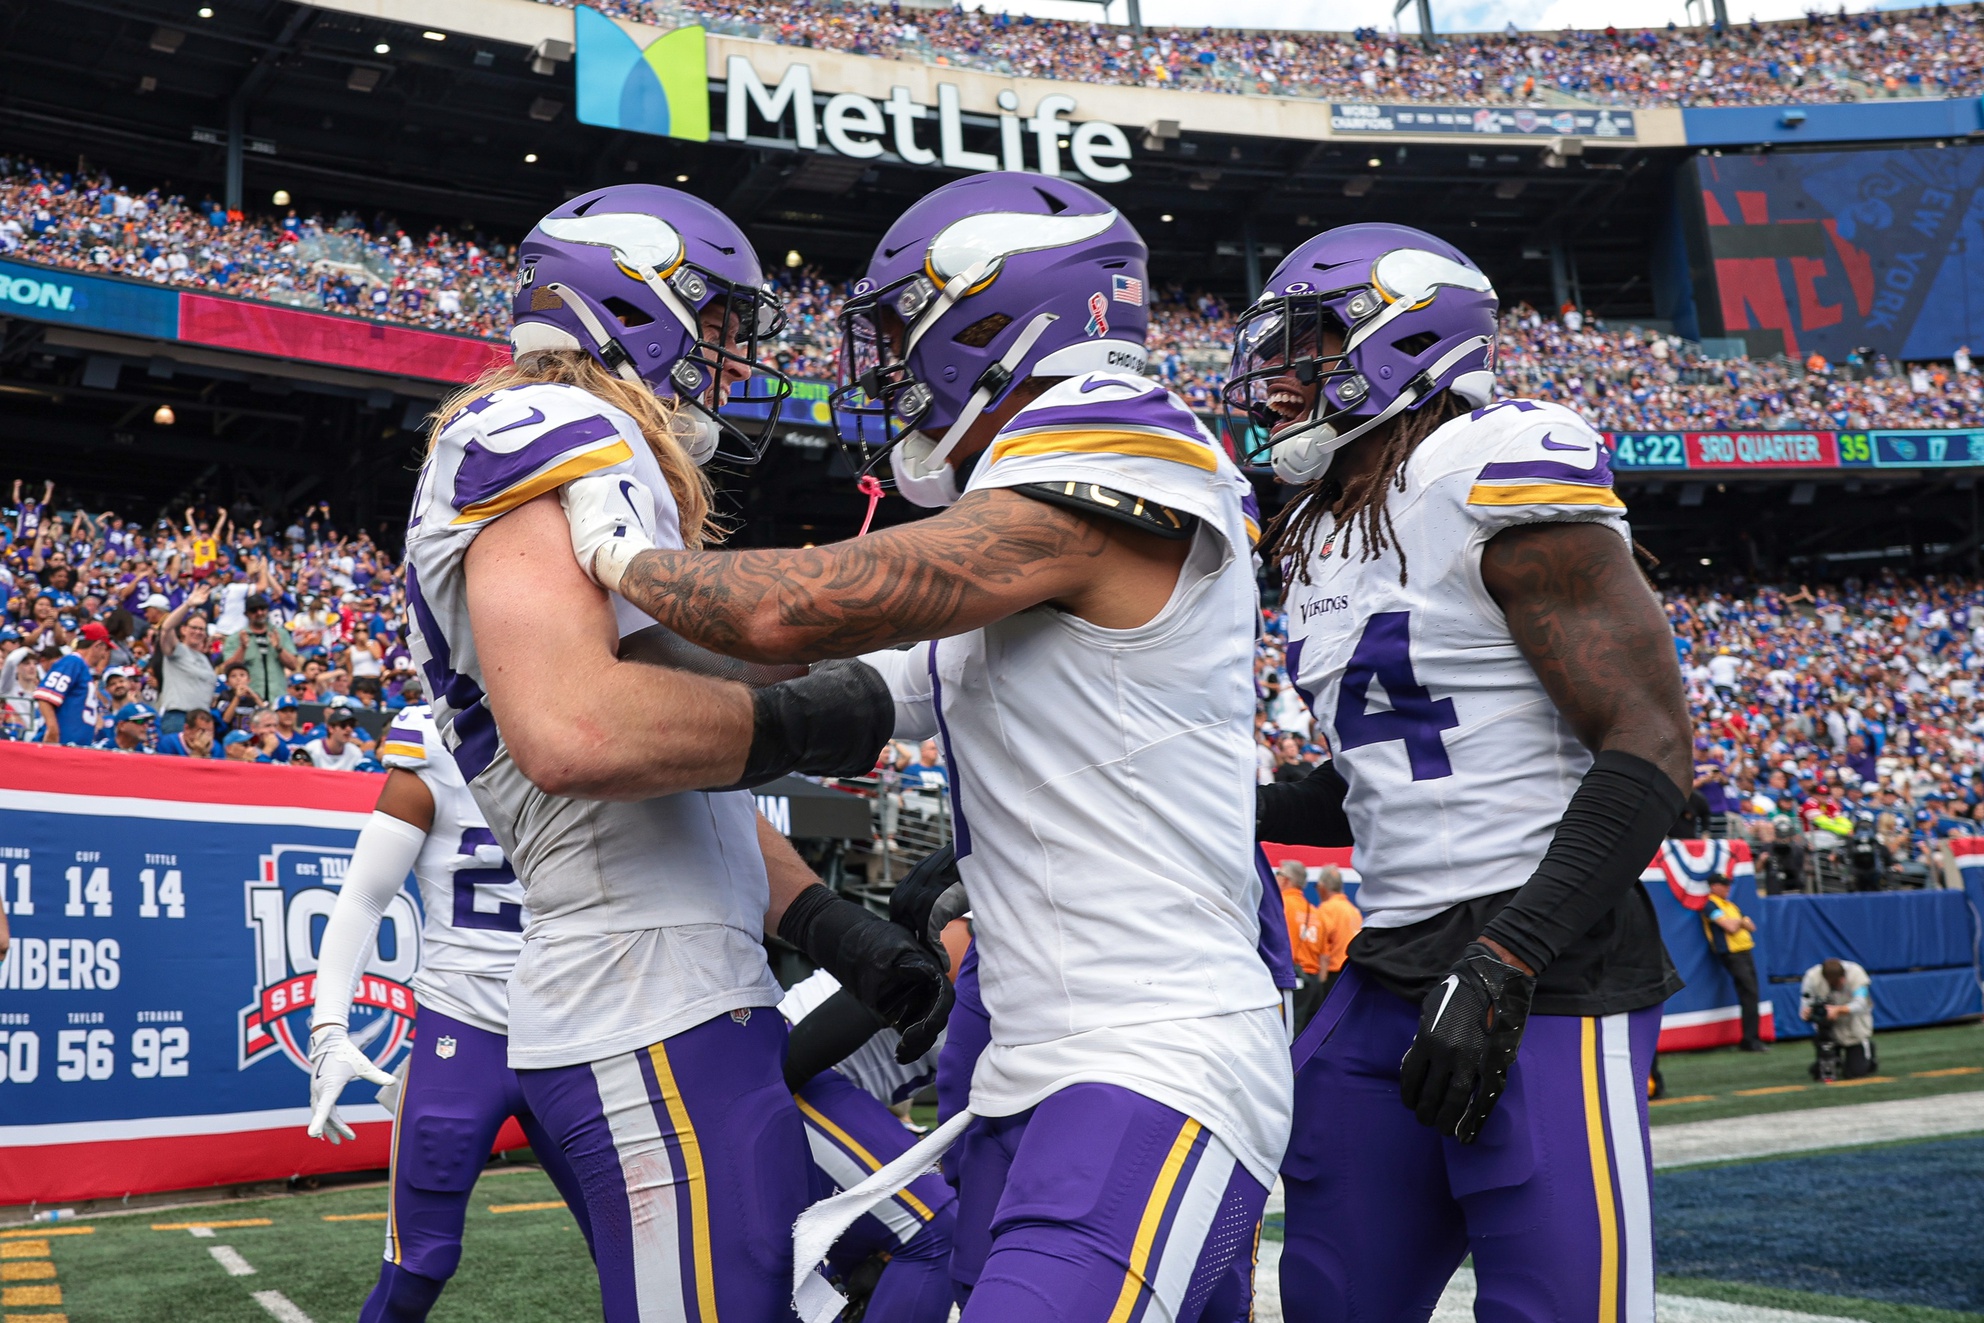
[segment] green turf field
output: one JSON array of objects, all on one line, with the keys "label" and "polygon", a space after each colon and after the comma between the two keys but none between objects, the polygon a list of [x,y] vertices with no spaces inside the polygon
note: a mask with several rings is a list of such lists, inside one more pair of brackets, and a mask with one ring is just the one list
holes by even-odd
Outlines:
[{"label": "green turf field", "polygon": [[[276,1290],[316,1323],[353,1319],[378,1274],[387,1190],[374,1186],[97,1219],[83,1224],[60,1224],[47,1239],[47,1258],[57,1272],[33,1285],[60,1287],[60,1309],[72,1323],[270,1323],[271,1315],[253,1293]],[[494,1169],[480,1181],[471,1204],[460,1271],[430,1316],[436,1323],[546,1323],[599,1317],[599,1287],[580,1234],[549,1180],[534,1169]],[[7,1258],[9,1245],[31,1245],[45,1232],[22,1227],[0,1237],[0,1267],[35,1260]],[[254,1269],[253,1275],[231,1276],[211,1251],[224,1245]],[[6,1323],[29,1323],[56,1310],[30,1310],[8,1298]],[[220,1223],[266,1221],[267,1225],[216,1226],[212,1238],[195,1237],[184,1225],[204,1221]]]},{"label": "green turf field", "polygon": [[1876,1033],[1879,1073],[1866,1079],[1832,1086],[1814,1085],[1807,1072],[1814,1055],[1809,1039],[1778,1043],[1770,1053],[1746,1054],[1731,1048],[1665,1055],[1660,1059],[1668,1096],[1654,1104],[1649,1115],[1653,1125],[1834,1105],[1906,1098],[1984,1089],[1984,1022]]}]

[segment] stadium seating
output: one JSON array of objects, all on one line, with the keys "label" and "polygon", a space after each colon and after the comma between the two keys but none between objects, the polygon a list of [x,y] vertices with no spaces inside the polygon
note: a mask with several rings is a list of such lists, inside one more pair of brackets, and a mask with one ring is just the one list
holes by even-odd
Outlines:
[{"label": "stadium seating", "polygon": [[1542,32],[1444,35],[1438,50],[1428,51],[1411,38],[1368,30],[1346,33],[1126,27],[959,9],[902,10],[885,5],[795,0],[604,0],[597,7],[627,19],[669,28],[700,22],[714,31],[781,43],[1042,78],[1211,92],[1358,100],[1602,105],[1628,107],[1858,101],[1877,97],[1970,95],[1979,91],[1984,44],[1977,11],[1947,9],[1832,17],[1816,14],[1803,21],[1741,25],[1719,35],[1692,28]]}]

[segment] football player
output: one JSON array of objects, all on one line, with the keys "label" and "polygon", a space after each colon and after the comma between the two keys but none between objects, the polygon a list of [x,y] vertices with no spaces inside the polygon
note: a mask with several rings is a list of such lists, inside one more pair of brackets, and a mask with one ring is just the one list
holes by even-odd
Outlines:
[{"label": "football player", "polygon": [[731,387],[764,372],[778,397],[787,386],[756,355],[780,321],[752,247],[738,226],[693,196],[654,186],[628,184],[577,196],[545,217],[519,245],[511,363],[494,369],[442,410],[417,487],[407,540],[406,587],[414,644],[443,734],[525,889],[532,917],[510,984],[509,1058],[529,1107],[580,1178],[609,1321],[779,1317],[790,1282],[790,1224],[807,1199],[809,1162],[801,1117],[780,1075],[786,1030],[761,939],[778,931],[904,1033],[911,1056],[933,1042],[951,995],[940,964],[915,938],[823,887],[742,790],[793,771],[846,775],[871,770],[894,716],[886,686],[851,662],[780,674],[711,666],[624,601],[601,592],[575,564],[560,489],[587,476],[631,498],[659,544],[695,548],[715,535],[703,462],[721,449],[748,461],[769,441],[771,421],[748,434],[717,415]]},{"label": "football player", "polygon": [[360,1323],[417,1323],[425,1318],[459,1263],[467,1204],[499,1128],[514,1116],[591,1243],[586,1204],[571,1170],[524,1100],[518,1076],[507,1064],[508,1004],[505,985],[523,944],[524,894],[424,705],[398,712],[380,745],[380,759],[389,770],[372,817],[362,832],[322,938],[311,1027],[311,1116],[307,1133],[335,1144],[354,1135],[336,1111],[339,1097],[354,1078],[389,1085],[394,1083],[348,1036],[350,1005],[382,918],[410,870],[418,882],[423,912],[420,967],[411,983],[419,1002],[413,1051],[397,1090],[384,1261],[377,1284],[361,1309]]},{"label": "football player", "polygon": [[1424,1317],[1462,1257],[1472,1253],[1483,1318],[1652,1320],[1654,1297],[1645,1096],[1662,1001],[1679,986],[1638,879],[1690,788],[1690,732],[1668,623],[1638,568],[1603,441],[1577,413],[1555,404],[1492,398],[1497,298],[1485,274],[1450,244],[1402,225],[1358,224],[1332,230],[1294,249],[1241,321],[1226,396],[1267,434],[1275,473],[1300,489],[1272,527],[1265,554],[1284,568],[1289,668],[1334,756],[1305,780],[1258,790],[1264,840],[1354,847],[1366,920],[1343,975],[1296,1046],[1296,1128],[1283,1169],[1288,1199],[1281,1277],[1287,1317],[1307,1321]]},{"label": "football player", "polygon": [[[661,545],[610,482],[575,482],[568,497],[578,560],[605,586],[693,642],[760,664],[862,655],[896,700],[895,737],[943,742],[991,1037],[973,1072],[968,1126],[960,1143],[957,1274],[970,1288],[965,1320],[1198,1318],[1211,1283],[1247,1250],[1285,1141],[1290,1078],[1278,991],[1256,952],[1260,887],[1252,862],[1252,653],[1257,610],[1247,482],[1180,399],[1144,376],[1146,248],[1134,229],[1101,197],[1062,178],[989,172],[938,187],[892,225],[842,313],[842,411],[879,430],[898,491],[941,514],[827,548],[719,553]],[[830,1318],[835,1303],[814,1299],[808,1315]]]}]

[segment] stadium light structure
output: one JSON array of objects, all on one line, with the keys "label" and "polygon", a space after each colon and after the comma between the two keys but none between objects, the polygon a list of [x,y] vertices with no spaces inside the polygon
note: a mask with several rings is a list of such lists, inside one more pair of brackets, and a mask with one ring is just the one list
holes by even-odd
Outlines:
[{"label": "stadium light structure", "polygon": [[[1141,18],[1140,0],[1126,0],[1127,14],[1127,25],[1135,32],[1140,33],[1144,30]],[[1105,22],[1107,21],[1108,11],[1114,0],[1073,0],[1078,3],[1096,4],[1103,9]]]},{"label": "stadium light structure", "polygon": [[[1393,13],[1395,20],[1409,5],[1415,9],[1419,24],[1419,36],[1422,45],[1430,49],[1437,44],[1434,31],[1430,0],[1396,0]],[[1717,0],[1719,6],[1723,0]]]}]

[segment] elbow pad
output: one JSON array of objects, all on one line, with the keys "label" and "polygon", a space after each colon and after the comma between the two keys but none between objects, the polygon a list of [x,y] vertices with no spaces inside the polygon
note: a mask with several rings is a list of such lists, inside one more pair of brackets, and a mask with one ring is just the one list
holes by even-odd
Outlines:
[{"label": "elbow pad", "polygon": [[1277,783],[1257,787],[1256,839],[1279,844],[1343,848],[1355,844],[1344,805],[1350,787],[1331,761],[1318,764],[1304,780],[1291,783]]},{"label": "elbow pad", "polygon": [[865,776],[874,769],[879,752],[889,740],[895,724],[895,704],[887,684],[877,669],[857,659],[819,662],[805,675],[752,690],[755,729],[742,778],[724,789],[751,789],[792,773],[840,777]]},{"label": "elbow pad", "polygon": [[389,814],[375,811],[361,832],[320,944],[312,1027],[348,1024],[350,999],[370,951],[379,922],[394,896],[399,893],[427,838],[424,831]]},{"label": "elbow pad", "polygon": [[1482,931],[1538,973],[1572,942],[1585,934],[1630,891],[1658,850],[1686,802],[1682,790],[1654,764],[1635,755],[1608,750],[1599,754],[1577,788],[1535,873]]}]

